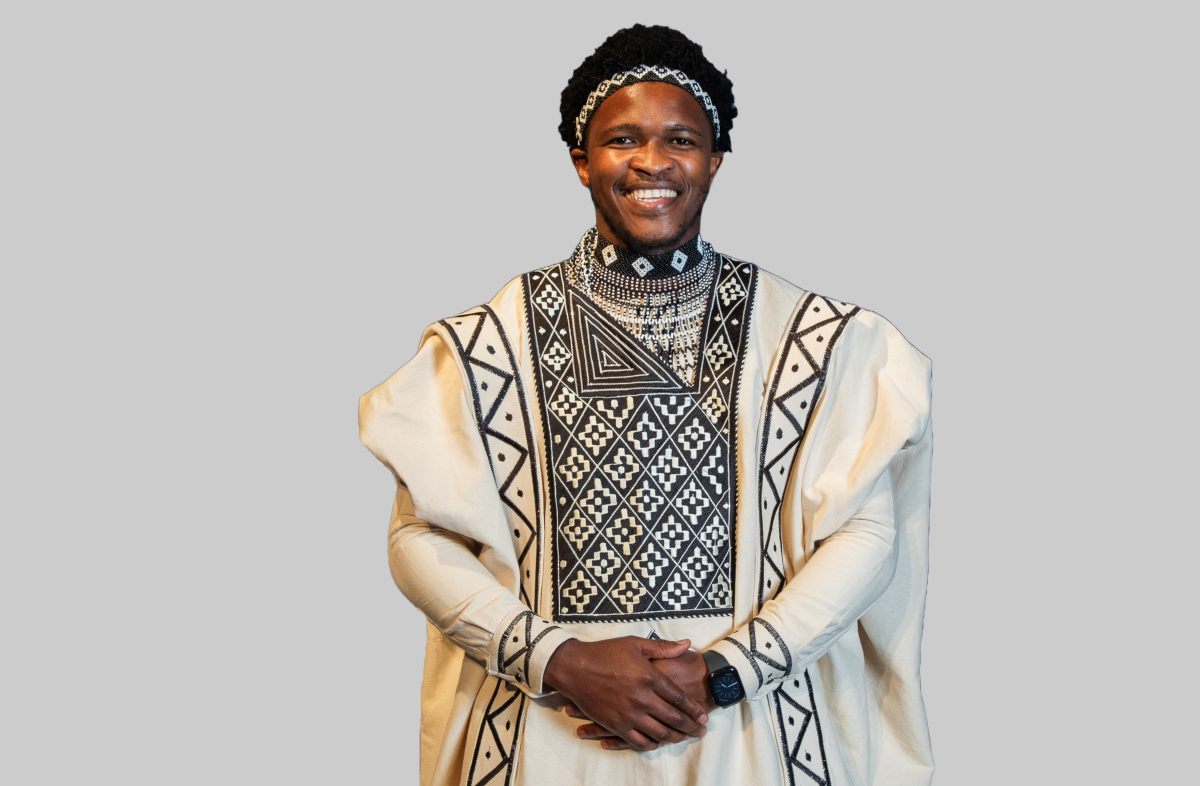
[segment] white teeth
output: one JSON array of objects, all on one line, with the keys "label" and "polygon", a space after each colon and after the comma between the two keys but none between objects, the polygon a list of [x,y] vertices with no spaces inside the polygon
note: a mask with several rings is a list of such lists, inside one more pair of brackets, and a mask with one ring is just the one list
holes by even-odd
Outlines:
[{"label": "white teeth", "polygon": [[641,189],[629,192],[629,197],[633,199],[646,200],[651,200],[661,198],[672,198],[677,196],[677,192],[672,190],[664,189]]}]

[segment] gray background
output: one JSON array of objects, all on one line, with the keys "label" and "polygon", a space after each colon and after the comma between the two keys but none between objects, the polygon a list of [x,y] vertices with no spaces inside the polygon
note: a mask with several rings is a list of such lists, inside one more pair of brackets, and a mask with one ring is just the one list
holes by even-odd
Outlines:
[{"label": "gray background", "polygon": [[692,36],[733,79],[741,115],[705,214],[704,235],[720,249],[758,263],[802,286],[883,313],[934,361],[936,446],[931,572],[923,681],[941,784],[1175,783],[1194,776],[1195,694],[1193,580],[1197,517],[1191,498],[1195,347],[1186,302],[1197,261],[1197,16],[1194,4],[1085,2],[704,4],[440,6],[251,1],[232,3],[6,3],[0,13],[0,317],[3,336],[0,779],[10,784],[415,783],[423,621],[392,586],[384,550],[393,479],[356,441],[356,399],[412,357],[423,325],[487,300],[513,275],[566,257],[592,216],[556,131],[558,95],[572,69],[612,30],[637,21],[672,24]]}]

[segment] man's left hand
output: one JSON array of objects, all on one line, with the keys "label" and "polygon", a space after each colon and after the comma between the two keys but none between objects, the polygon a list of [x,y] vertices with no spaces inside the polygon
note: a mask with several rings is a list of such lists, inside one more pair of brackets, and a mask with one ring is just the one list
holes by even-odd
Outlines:
[{"label": "man's left hand", "polygon": [[[654,666],[681,689],[709,714],[718,707],[712,700],[707,683],[708,667],[699,652],[689,651],[678,657],[651,661]],[[603,749],[610,750],[624,750],[633,749],[630,744],[595,723],[588,723],[578,728],[583,732],[582,739],[599,741]],[[588,719],[574,705],[568,704],[564,709],[569,718]]]}]

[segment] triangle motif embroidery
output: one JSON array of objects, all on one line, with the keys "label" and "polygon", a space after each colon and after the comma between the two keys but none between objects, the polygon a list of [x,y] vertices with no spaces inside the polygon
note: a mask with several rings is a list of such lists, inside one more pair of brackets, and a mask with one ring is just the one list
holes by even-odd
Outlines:
[{"label": "triangle motif embroidery", "polygon": [[580,382],[580,394],[586,397],[656,393],[687,393],[684,384],[671,368],[609,316],[584,296],[570,289],[568,295],[570,321],[575,351],[575,370]]}]

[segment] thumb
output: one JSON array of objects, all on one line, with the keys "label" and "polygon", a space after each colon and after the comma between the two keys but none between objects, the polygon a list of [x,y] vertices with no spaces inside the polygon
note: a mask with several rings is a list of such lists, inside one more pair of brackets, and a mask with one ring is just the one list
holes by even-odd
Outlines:
[{"label": "thumb", "polygon": [[648,660],[675,658],[680,656],[687,652],[690,647],[690,640],[686,639],[676,641],[643,639],[638,642],[639,649]]}]

